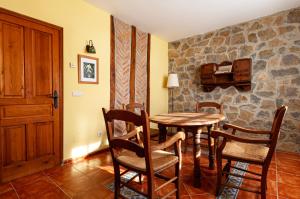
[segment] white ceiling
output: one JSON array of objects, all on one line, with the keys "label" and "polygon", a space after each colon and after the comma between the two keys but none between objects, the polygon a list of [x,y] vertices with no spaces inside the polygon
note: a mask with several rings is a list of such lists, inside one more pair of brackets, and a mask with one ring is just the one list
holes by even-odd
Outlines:
[{"label": "white ceiling", "polygon": [[135,26],[142,30],[156,35],[168,41],[172,41],[190,36],[204,33],[231,25],[232,25],[275,13],[284,10],[300,6],[300,0],[86,0],[94,5],[103,9],[127,23]]}]

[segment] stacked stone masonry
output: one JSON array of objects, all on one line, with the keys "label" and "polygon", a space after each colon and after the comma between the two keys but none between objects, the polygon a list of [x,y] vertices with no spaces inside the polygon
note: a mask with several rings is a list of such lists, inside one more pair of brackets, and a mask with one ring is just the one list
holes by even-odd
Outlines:
[{"label": "stacked stone masonry", "polygon": [[[211,32],[175,41],[169,43],[169,72],[178,72],[180,87],[173,90],[174,107],[174,111],[195,111],[195,103],[198,101],[215,101],[224,104],[224,110],[228,122],[252,128],[267,129],[271,129],[272,122],[275,109],[283,104],[290,106],[283,123],[277,148],[286,151],[300,152],[300,7],[272,15],[247,22],[227,27]],[[227,60],[232,61],[236,59],[250,57],[252,60],[252,80],[251,91],[244,92],[238,90],[234,87],[230,87],[226,89],[217,88],[210,92],[204,92],[200,82],[200,65],[213,62],[220,63]],[[171,110],[171,100],[169,97],[169,110]]]}]

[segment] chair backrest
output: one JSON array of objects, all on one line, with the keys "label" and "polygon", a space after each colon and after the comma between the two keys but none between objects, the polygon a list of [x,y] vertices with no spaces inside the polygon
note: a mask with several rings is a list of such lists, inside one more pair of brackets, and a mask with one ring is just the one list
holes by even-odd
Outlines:
[{"label": "chair backrest", "polygon": [[[113,160],[116,158],[116,153],[120,150],[125,149],[136,153],[140,157],[145,157],[146,165],[146,170],[150,169],[152,172],[152,166],[150,148],[150,131],[149,118],[147,113],[143,110],[141,110],[141,116],[135,113],[130,111],[117,109],[107,111],[106,109],[102,108],[106,126],[108,140]],[[125,123],[129,123],[137,127],[143,127],[141,128],[135,128],[134,130],[142,131],[143,137],[143,146],[139,145],[140,144],[132,140],[121,138],[127,135],[119,136],[118,137],[114,136],[114,132],[115,128],[113,126],[115,121],[124,121]],[[131,133],[128,130],[127,133]]]},{"label": "chair backrest", "polygon": [[140,104],[142,103],[138,103],[134,102],[136,103],[130,103],[125,105],[124,103],[123,105],[123,109],[126,110],[134,112],[138,114],[141,114],[141,111],[144,110],[145,110],[145,108],[144,103]]},{"label": "chair backrest", "polygon": [[[126,104],[122,104],[124,110],[130,111],[135,113],[139,115],[141,115],[141,111],[146,109],[144,107],[144,103],[142,104],[138,103],[134,102],[136,103],[131,103],[124,105]],[[128,131],[133,129],[134,127],[135,126],[129,123],[126,123],[126,127]]]},{"label": "chair backrest", "polygon": [[271,132],[271,138],[270,136],[271,141],[269,146],[270,148],[268,154],[269,161],[271,161],[272,156],[275,150],[277,142],[280,132],[280,128],[285,114],[288,108],[288,106],[282,106],[276,110],[275,115],[273,121]]},{"label": "chair backrest", "polygon": [[223,105],[215,102],[197,102],[196,105],[196,112],[200,112],[202,108],[214,108],[218,110],[221,115],[223,112]]}]

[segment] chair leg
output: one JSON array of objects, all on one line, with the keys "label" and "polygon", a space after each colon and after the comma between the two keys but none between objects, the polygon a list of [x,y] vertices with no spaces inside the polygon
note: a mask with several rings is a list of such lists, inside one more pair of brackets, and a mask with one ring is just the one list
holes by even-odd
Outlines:
[{"label": "chair leg", "polygon": [[217,147],[219,143],[219,139],[214,139],[214,146],[213,149],[215,155],[216,153]]},{"label": "chair leg", "polygon": [[139,183],[142,184],[142,174],[139,174]]},{"label": "chair leg", "polygon": [[177,176],[177,180],[175,182],[175,188],[177,189],[176,194],[176,199],[179,199],[180,197],[180,192],[181,194],[180,187],[181,178],[180,175],[180,163],[178,162],[175,166],[175,176]]},{"label": "chair leg", "polygon": [[188,152],[187,151],[188,141],[188,133],[185,129],[185,144],[184,153]]},{"label": "chair leg", "polygon": [[267,183],[267,169],[263,168],[261,180],[261,199],[266,199],[266,195]]},{"label": "chair leg", "polygon": [[217,154],[217,181],[216,192],[216,196],[219,196],[220,192],[221,194],[221,189],[222,173],[222,159],[221,154],[219,151]]},{"label": "chair leg", "polygon": [[209,156],[208,154],[209,158],[209,169],[212,169],[210,170],[214,169],[215,165],[214,164],[214,157],[215,155],[213,150],[214,150],[212,146],[213,141],[214,142],[212,137],[211,136],[211,130],[212,126],[207,126],[208,134],[207,132],[208,136],[208,144]]},{"label": "chair leg", "polygon": [[[224,171],[228,172],[229,174],[231,165],[231,160],[227,160],[227,162],[224,168]],[[225,175],[226,179],[227,179],[229,175],[227,174]]]},{"label": "chair leg", "polygon": [[121,181],[120,176],[120,169],[118,164],[116,163],[114,163],[114,167],[115,181],[115,191],[114,198],[117,199],[120,197],[120,179]]},{"label": "chair leg", "polygon": [[154,183],[154,177],[150,174],[148,175],[147,176],[147,189],[148,197],[146,198],[153,199],[155,198]]}]

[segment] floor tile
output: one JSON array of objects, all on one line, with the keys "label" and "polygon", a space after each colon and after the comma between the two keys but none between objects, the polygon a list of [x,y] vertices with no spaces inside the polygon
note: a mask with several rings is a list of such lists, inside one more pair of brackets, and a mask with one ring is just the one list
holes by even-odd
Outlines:
[{"label": "floor tile", "polygon": [[21,199],[24,198],[31,198],[29,197],[35,198],[35,196],[43,196],[43,198],[68,198],[65,193],[61,190],[50,180],[45,176],[43,176],[31,183],[28,183],[24,185],[21,187],[16,187],[16,191]]},{"label": "floor tile", "polygon": [[[160,190],[158,191],[158,195],[162,197],[163,196],[164,196],[170,192],[171,191],[175,189],[175,184],[170,184],[164,187]],[[183,183],[181,183],[180,190],[181,196],[188,196],[189,194],[186,189]],[[156,187],[157,187],[163,184],[166,181],[160,180],[156,180]],[[175,196],[175,193],[174,193],[170,196]]]},{"label": "floor tile", "polygon": [[0,193],[0,198],[3,199],[18,199],[18,197],[15,191],[14,190],[10,190],[10,191],[5,192],[1,194]]},{"label": "floor tile", "polygon": [[279,198],[284,198],[295,199],[299,199],[300,197],[300,190],[299,186],[295,186],[289,185],[282,183],[278,183],[278,192]]},{"label": "floor tile", "polygon": [[278,177],[278,182],[284,184],[292,186],[295,186],[299,188],[300,190],[300,176],[297,176],[293,174],[283,172],[279,172],[277,173]]},{"label": "floor tile", "polygon": [[17,189],[20,189],[24,187],[25,186],[27,186],[36,182],[43,178],[45,178],[45,175],[41,172],[27,176],[14,180],[11,182],[13,186]]},{"label": "floor tile", "polygon": [[291,173],[295,175],[299,175],[300,176],[299,172],[300,164],[300,157],[299,155],[299,159],[292,159],[285,157],[281,157],[277,159],[277,167],[278,171],[286,172],[287,173]]},{"label": "floor tile", "polygon": [[214,199],[217,197],[215,195],[204,193],[205,194],[191,195],[190,198],[193,199]]},{"label": "floor tile", "polygon": [[194,187],[193,185],[193,181],[184,179],[183,183],[184,183],[186,189],[190,196],[194,195],[209,194],[215,194],[215,189],[216,185],[215,184],[210,182],[206,180],[203,180],[201,183],[201,187],[199,188]]},{"label": "floor tile", "polygon": [[243,179],[243,182],[241,186],[243,188],[250,189],[254,191],[260,191],[260,182],[247,179]]},{"label": "floor tile", "polygon": [[[56,167],[48,170],[12,181],[13,188],[10,183],[0,184],[0,198],[18,198],[17,194],[22,198],[84,198],[98,198],[109,199],[114,197],[114,193],[105,187],[108,184],[114,182],[114,172],[111,158],[109,152],[99,154],[89,157],[85,160],[74,163]],[[268,187],[267,194],[267,199],[276,199],[278,194],[279,198],[300,198],[300,191],[299,160],[300,155],[291,153],[277,152],[272,159],[267,180]],[[192,152],[189,151],[183,154],[183,164],[181,172],[182,176],[181,194],[181,198],[185,199],[204,198],[215,198],[216,176],[216,169],[212,170],[208,168],[208,159],[206,155],[202,155],[200,159],[202,182],[201,188],[195,188],[193,185],[193,159]],[[250,198],[260,198],[259,194],[252,193],[239,190],[238,199]],[[129,184],[142,191],[147,192],[147,178],[145,177],[143,183],[132,182]],[[255,182],[244,179],[242,186],[248,188],[253,187],[258,191],[260,188],[260,182]],[[163,195],[173,189],[174,185],[170,185],[161,191],[157,194]],[[257,172],[261,172],[261,167],[253,165],[249,165],[249,170]],[[168,176],[174,176],[174,169],[168,169],[162,173]],[[154,185],[159,186],[163,182],[157,179]],[[174,194],[169,198],[175,198]],[[223,161],[223,166],[227,161]]]},{"label": "floor tile", "polygon": [[129,186],[143,193],[147,193],[147,185],[146,181],[148,180],[144,180],[142,184],[138,183],[133,181],[129,183]]},{"label": "floor tile", "polygon": [[254,193],[241,190],[240,189],[238,195],[237,199],[259,199],[261,198],[259,194]]},{"label": "floor tile", "polygon": [[[64,179],[61,183],[60,188],[68,195],[72,197],[74,197],[77,193],[85,191],[90,188],[95,186],[95,185],[91,179],[90,179],[86,176],[81,176],[74,179],[70,179],[66,180]],[[55,179],[54,179],[55,181],[57,180]]]},{"label": "floor tile", "polygon": [[71,165],[64,165],[66,166],[61,166],[45,171],[45,174],[58,185],[60,186],[68,182],[73,181],[75,180],[73,179],[77,179],[83,176],[85,176],[84,174],[76,169]]},{"label": "floor tile", "polygon": [[276,181],[268,180],[267,183],[267,193],[271,195],[277,195],[278,190],[277,186],[277,182]]},{"label": "floor tile", "polygon": [[299,160],[300,156],[300,155],[299,153],[295,153],[287,152],[277,151],[276,154],[276,158],[280,159],[281,158],[286,158],[290,159]]},{"label": "floor tile", "polygon": [[277,199],[277,195],[268,194],[267,192],[266,198],[269,199]]},{"label": "floor tile", "polygon": [[114,193],[106,188],[102,186],[95,186],[90,188],[89,188],[83,191],[78,192],[72,197],[75,199],[113,199],[114,197]]},{"label": "floor tile", "polygon": [[[261,195],[259,194],[248,192],[244,191],[240,190],[242,191],[239,191],[237,198],[238,199],[261,199]],[[276,195],[272,195],[267,193],[266,198],[269,199],[277,199],[277,196]]]},{"label": "floor tile", "polygon": [[91,171],[85,175],[87,176],[87,177],[96,184],[106,185],[107,184],[111,181],[114,181],[114,174],[105,170],[101,169],[96,169],[92,171]]},{"label": "floor tile", "polygon": [[4,184],[0,184],[0,194],[13,190],[13,189],[10,183],[2,183]]},{"label": "floor tile", "polygon": [[99,159],[87,159],[89,160],[82,161],[75,164],[74,167],[80,171],[84,173],[86,173],[96,170],[94,169],[99,169],[101,164],[101,160]]}]

